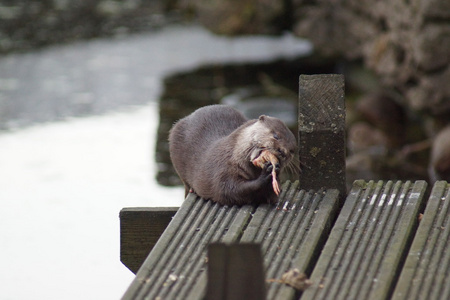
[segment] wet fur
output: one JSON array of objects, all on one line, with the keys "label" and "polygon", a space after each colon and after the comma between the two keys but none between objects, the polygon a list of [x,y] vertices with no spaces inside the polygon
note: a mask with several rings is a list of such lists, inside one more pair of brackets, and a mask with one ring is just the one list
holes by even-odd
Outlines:
[{"label": "wet fur", "polygon": [[296,144],[294,136],[284,124],[278,119],[266,116],[262,116],[255,120],[247,120],[241,113],[230,107],[222,105],[213,105],[201,108],[176,123],[170,132],[169,138],[170,152],[172,162],[186,189],[186,193],[191,189],[205,199],[211,199],[224,205],[241,205],[253,203],[277,203],[277,197],[272,188],[272,166],[269,162],[262,169],[252,165],[252,161],[266,148],[276,155],[280,163],[276,168],[277,174],[290,163],[294,154]]}]

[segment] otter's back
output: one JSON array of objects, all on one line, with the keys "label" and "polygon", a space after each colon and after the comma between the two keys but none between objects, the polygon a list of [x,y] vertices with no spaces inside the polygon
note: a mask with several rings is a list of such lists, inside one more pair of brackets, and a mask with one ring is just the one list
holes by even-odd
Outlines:
[{"label": "otter's back", "polygon": [[213,105],[200,108],[190,115],[177,122],[172,129],[169,136],[170,152],[171,158],[175,168],[183,181],[186,183],[187,173],[191,171],[199,161],[202,156],[221,138],[227,136],[248,120],[238,111],[230,107],[222,105]]}]

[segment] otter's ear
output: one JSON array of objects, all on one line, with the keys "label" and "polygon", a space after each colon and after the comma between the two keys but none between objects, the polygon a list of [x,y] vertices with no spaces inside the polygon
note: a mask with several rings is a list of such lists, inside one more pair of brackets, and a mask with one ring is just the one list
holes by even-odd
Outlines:
[{"label": "otter's ear", "polygon": [[265,115],[261,115],[259,118],[260,121],[265,121],[266,116]]}]

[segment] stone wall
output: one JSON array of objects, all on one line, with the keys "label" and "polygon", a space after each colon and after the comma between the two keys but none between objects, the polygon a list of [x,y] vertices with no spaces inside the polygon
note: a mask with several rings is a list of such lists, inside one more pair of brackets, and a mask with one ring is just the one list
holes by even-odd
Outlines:
[{"label": "stone wall", "polygon": [[375,71],[379,76],[384,86],[392,88],[398,91],[404,96],[402,100],[413,109],[427,112],[437,115],[450,112],[450,0],[395,0],[391,1],[354,0],[319,1],[296,1],[296,22],[293,29],[296,34],[308,37],[316,46],[318,50],[327,55],[339,55],[349,59],[362,59],[367,67]]}]

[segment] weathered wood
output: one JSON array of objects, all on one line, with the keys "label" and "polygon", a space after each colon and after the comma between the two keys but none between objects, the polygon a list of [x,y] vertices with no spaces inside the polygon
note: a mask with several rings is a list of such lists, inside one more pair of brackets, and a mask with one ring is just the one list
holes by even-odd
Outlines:
[{"label": "weathered wood", "polygon": [[279,282],[283,274],[290,269],[297,269],[302,273],[310,273],[318,258],[320,252],[330,231],[336,215],[339,201],[338,197],[339,193],[337,190],[319,191],[311,191],[307,192],[298,188],[299,182],[295,181],[288,189],[284,186],[282,195],[277,209],[267,205],[260,205],[254,214],[241,239],[245,243],[261,243],[264,257],[264,262],[267,269],[266,275],[269,280],[267,294],[267,299],[292,299],[296,293],[295,289]]},{"label": "weathered wood", "polygon": [[161,238],[157,243],[136,275],[135,279],[122,299],[155,299],[159,297],[163,299],[202,299],[206,290],[206,247],[210,242],[225,241],[233,242],[237,240],[254,209],[252,206],[234,207],[222,206],[211,201],[204,201],[193,194],[189,194]]},{"label": "weathered wood", "polygon": [[123,299],[190,299],[204,299],[207,289],[207,272],[208,260],[206,251],[209,244],[217,242],[228,244],[239,243],[260,243],[267,279],[273,279],[266,283],[268,299],[282,299],[291,297],[297,292],[291,287],[279,282],[284,272],[295,268],[303,272],[310,271],[314,265],[330,229],[338,208],[338,190],[318,191],[319,192],[299,190],[297,183],[284,182],[278,206],[268,205],[233,207],[221,206],[210,201],[204,201],[190,193],[138,272],[135,279],[125,294]]},{"label": "weathered wood", "polygon": [[435,183],[409,252],[393,295],[393,300],[414,299],[428,299],[432,300],[445,299],[450,299],[450,279],[449,275],[450,265],[450,184],[445,181],[440,181]]},{"label": "weathered wood", "polygon": [[257,300],[266,299],[266,294],[264,270],[260,246],[257,244],[233,244],[229,245],[216,243],[208,246],[208,279],[206,296],[205,300]]},{"label": "weathered wood", "polygon": [[344,89],[344,75],[334,75],[301,75],[299,87],[299,108],[298,121],[299,155],[301,171],[300,176],[300,187],[305,190],[336,189],[340,192],[341,199],[345,199],[346,191],[345,162],[345,112]]},{"label": "weathered wood", "polygon": [[417,225],[419,212],[426,187],[426,182],[418,181],[413,184],[409,182],[372,182],[356,181],[339,215],[311,276],[314,285],[308,288],[303,294],[301,300],[320,299],[372,299],[376,300],[389,299],[394,287],[395,279],[398,274]]},{"label": "weathered wood", "polygon": [[136,273],[152,249],[178,209],[177,207],[169,207],[165,208],[125,208],[120,211],[120,258],[122,263],[134,273]]}]

